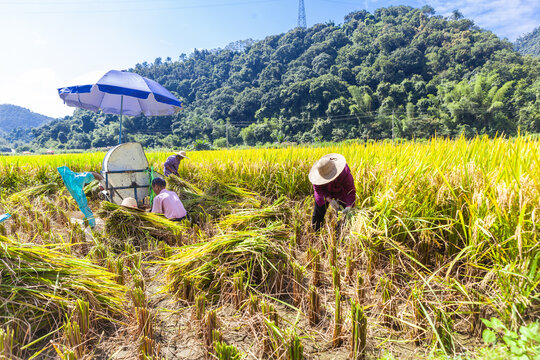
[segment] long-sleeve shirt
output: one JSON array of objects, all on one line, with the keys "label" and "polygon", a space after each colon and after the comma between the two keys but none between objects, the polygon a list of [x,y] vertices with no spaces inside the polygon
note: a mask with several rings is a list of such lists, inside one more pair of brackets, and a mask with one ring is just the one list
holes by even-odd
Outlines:
[{"label": "long-sleeve shirt", "polygon": [[153,199],[152,213],[157,213],[164,214],[166,218],[171,219],[179,219],[184,217],[187,213],[181,201],[178,196],[175,192],[164,189]]},{"label": "long-sleeve shirt", "polygon": [[[175,154],[168,157],[164,164],[164,176],[168,176],[172,174],[177,174],[178,168],[180,163],[180,159],[177,158],[179,157]],[[168,170],[171,169],[172,171]]]},{"label": "long-sleeve shirt", "polygon": [[345,167],[339,176],[329,183],[322,185],[313,185],[315,201],[318,206],[323,206],[326,202],[326,198],[334,199],[343,201],[347,206],[351,206],[355,203],[356,193],[353,177],[347,164]]}]

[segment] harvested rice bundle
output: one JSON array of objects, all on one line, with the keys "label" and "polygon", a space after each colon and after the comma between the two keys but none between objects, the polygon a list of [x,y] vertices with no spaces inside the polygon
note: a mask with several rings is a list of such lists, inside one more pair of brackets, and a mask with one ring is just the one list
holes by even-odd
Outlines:
[{"label": "harvested rice bundle", "polygon": [[164,241],[169,244],[175,244],[182,243],[182,237],[189,233],[189,226],[182,222],[173,222],[160,215],[118,205],[108,202],[103,202],[102,206],[97,215],[105,219],[105,230],[112,238],[110,239],[112,248],[121,252],[125,247],[125,243],[129,241],[134,245],[140,247],[146,246],[149,238]]},{"label": "harvested rice bundle", "polygon": [[232,289],[234,284],[224,284],[223,281],[233,282],[232,275],[240,271],[244,271],[246,275],[245,283],[247,287],[261,291],[275,294],[283,289],[277,288],[276,284],[284,284],[283,280],[290,275],[289,257],[286,251],[275,239],[284,240],[286,233],[282,226],[273,225],[265,229],[246,231],[231,232],[216,236],[208,241],[180,248],[178,253],[162,263],[166,268],[166,272],[169,279],[168,290],[181,296],[182,293],[194,293],[185,289],[188,285],[192,290],[204,291],[209,294],[209,299],[217,300],[222,286]]},{"label": "harvested rice bundle", "polygon": [[281,197],[268,207],[259,208],[243,209],[236,211],[229,215],[219,222],[219,227],[223,229],[230,229],[230,228],[238,230],[245,229],[248,227],[257,227],[261,228],[265,227],[269,221],[274,221],[278,220],[285,221],[291,214],[291,210],[286,203],[287,197]]},{"label": "harvested rice bundle", "polygon": [[169,189],[178,193],[181,193],[187,197],[185,198],[192,198],[196,196],[201,196],[204,192],[189,182],[178,177],[173,175],[167,177],[167,184]]},{"label": "harvested rice bundle", "polygon": [[257,194],[236,186],[228,184],[216,179],[212,179],[208,185],[207,189],[203,191],[195,186],[186,181],[175,176],[169,176],[167,179],[169,189],[176,192],[182,201],[185,208],[190,215],[197,223],[209,217],[213,218],[227,214],[235,207],[255,206],[256,207],[260,206],[260,202],[257,198]]},{"label": "harvested rice bundle", "polygon": [[248,190],[237,186],[231,183],[226,183],[216,178],[211,180],[205,193],[212,196],[226,199],[230,201],[240,202],[239,201],[258,203],[257,194]]},{"label": "harvested rice bundle", "polygon": [[99,194],[101,191],[100,184],[98,180],[93,180],[85,186],[84,187],[84,192],[86,196],[89,200],[96,200],[99,198]]},{"label": "harvested rice bundle", "polygon": [[49,195],[57,192],[60,190],[60,186],[56,183],[50,183],[31,187],[13,194],[8,199],[14,203],[17,203],[24,199],[28,199],[40,196],[41,195]]},{"label": "harvested rice bundle", "polygon": [[47,246],[40,246],[33,243],[21,243],[15,240],[0,236],[0,323],[9,325],[16,330],[15,339],[18,348],[39,338],[44,341],[33,345],[23,353],[17,355],[23,358],[30,358],[31,352],[39,351],[40,345],[48,344],[45,340],[50,339],[61,326],[70,309],[74,308],[77,300],[81,299],[89,303],[92,323],[116,321],[124,316],[123,302],[126,288],[115,281],[116,275],[88,261],[77,258]]}]

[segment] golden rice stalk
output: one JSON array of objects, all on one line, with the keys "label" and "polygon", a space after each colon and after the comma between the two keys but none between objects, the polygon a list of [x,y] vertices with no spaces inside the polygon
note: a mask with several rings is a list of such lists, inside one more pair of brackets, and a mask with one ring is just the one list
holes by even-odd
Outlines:
[{"label": "golden rice stalk", "polygon": [[214,345],[215,357],[219,360],[240,360],[244,359],[245,355],[241,352],[233,345],[229,345],[222,341],[214,340]]},{"label": "golden rice stalk", "polygon": [[203,342],[206,349],[207,353],[212,353],[214,349],[213,343],[215,334],[214,333],[219,327],[217,316],[217,310],[212,310],[206,313],[206,317],[202,325],[203,327],[202,331],[203,335]]},{"label": "golden rice stalk", "polygon": [[339,288],[335,288],[335,309],[334,324],[334,328],[332,341],[333,347],[337,347],[341,346],[343,340],[341,336],[342,323],[341,306],[341,296]]},{"label": "golden rice stalk", "polygon": [[202,337],[203,335],[203,328],[202,323],[205,318],[206,314],[206,297],[204,293],[199,293],[195,298],[195,305],[193,309],[192,316],[191,316],[197,327],[197,336]]},{"label": "golden rice stalk", "polygon": [[310,254],[311,259],[310,261],[311,267],[312,273],[313,271],[311,282],[314,286],[320,286],[321,274],[320,254],[319,250],[314,249],[310,248],[311,250],[311,256]]},{"label": "golden rice stalk", "polygon": [[303,351],[303,346],[298,336],[293,328],[288,328],[285,335],[286,339],[285,338],[287,350],[286,356],[287,354],[287,360],[304,360]]},{"label": "golden rice stalk", "polygon": [[154,329],[153,322],[155,317],[153,311],[145,307],[135,307],[135,314],[137,322],[138,327],[136,337],[144,336],[150,339],[154,339]]},{"label": "golden rice stalk", "polygon": [[365,355],[366,342],[367,334],[367,319],[364,313],[363,307],[359,303],[355,301],[351,300],[351,313],[352,323],[351,342],[351,346],[350,359],[357,360],[364,359]]},{"label": "golden rice stalk", "polygon": [[245,271],[239,271],[233,275],[233,296],[235,308],[238,309],[240,308],[241,304],[245,297],[245,292],[246,286],[244,278],[245,276]]},{"label": "golden rice stalk", "polygon": [[249,312],[252,316],[256,314],[259,310],[260,305],[258,296],[253,294],[254,293],[250,293],[249,306]]},{"label": "golden rice stalk", "polygon": [[341,288],[341,281],[340,272],[338,267],[332,267],[332,282],[334,289],[336,289],[340,290]]},{"label": "golden rice stalk", "polygon": [[14,334],[13,330],[9,327],[5,329],[0,327],[0,359],[10,359],[16,355],[14,350]]},{"label": "golden rice stalk", "polygon": [[358,271],[357,273],[356,290],[356,294],[357,300],[360,304],[361,303],[364,301],[365,294],[364,285],[364,279],[360,271]]},{"label": "golden rice stalk", "polygon": [[304,280],[304,275],[305,269],[301,266],[295,262],[292,262],[293,276],[293,301],[296,306],[299,306],[303,298],[304,290],[303,284]]},{"label": "golden rice stalk", "polygon": [[321,311],[320,308],[320,298],[316,288],[314,285],[310,285],[309,290],[309,307],[308,318],[311,325],[314,326],[318,324]]},{"label": "golden rice stalk", "polygon": [[83,339],[83,337],[81,333],[80,328],[77,322],[73,320],[68,320],[64,327],[65,336],[68,347],[73,351],[77,359],[81,359],[84,356],[85,350]]},{"label": "golden rice stalk", "polygon": [[156,339],[148,337],[143,335],[139,339],[139,360],[150,360],[156,358],[159,354],[160,350],[160,346],[156,344]]}]

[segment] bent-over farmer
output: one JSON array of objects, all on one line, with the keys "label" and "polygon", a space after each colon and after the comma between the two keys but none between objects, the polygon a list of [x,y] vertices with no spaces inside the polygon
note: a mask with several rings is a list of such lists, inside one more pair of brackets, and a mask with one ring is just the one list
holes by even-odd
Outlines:
[{"label": "bent-over farmer", "polygon": [[181,201],[176,193],[166,189],[166,180],[159,178],[155,178],[152,182],[152,189],[156,195],[153,201],[151,212],[162,214],[171,221],[181,221],[187,217],[187,213]]},{"label": "bent-over farmer", "polygon": [[323,222],[329,204],[337,210],[343,207],[343,213],[349,212],[354,205],[356,193],[353,177],[343,155],[333,153],[325,155],[314,164],[311,169],[309,175],[309,181],[313,184],[315,201],[312,219],[312,226],[315,231],[319,230]]},{"label": "bent-over farmer", "polygon": [[164,164],[164,174],[166,177],[172,174],[178,176],[178,168],[181,161],[185,158],[189,159],[187,156],[185,151],[180,151],[176,153],[175,154],[168,157]]}]

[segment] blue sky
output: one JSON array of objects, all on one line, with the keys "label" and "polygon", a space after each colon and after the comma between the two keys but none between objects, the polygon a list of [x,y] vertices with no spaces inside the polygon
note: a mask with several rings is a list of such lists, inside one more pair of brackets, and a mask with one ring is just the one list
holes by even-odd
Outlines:
[{"label": "blue sky", "polygon": [[[177,59],[181,53],[191,53],[194,48],[209,49],[226,46],[230,42],[247,38],[261,39],[269,35],[283,33],[296,26],[298,15],[298,0],[0,0],[0,47],[2,51],[0,58],[0,102],[18,105],[55,118],[73,113],[73,109],[64,105],[57,95],[56,87],[94,82],[109,69],[126,69],[144,61],[153,62],[156,57]],[[420,7],[426,4],[433,6],[437,14],[446,15],[457,9],[480,26],[512,41],[540,25],[540,0],[341,0],[305,0],[307,25],[330,21],[340,24],[349,12],[366,8],[371,12],[378,8],[401,4]]]}]

